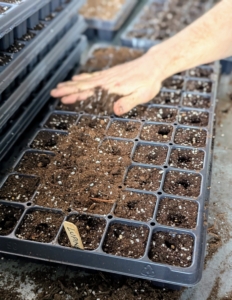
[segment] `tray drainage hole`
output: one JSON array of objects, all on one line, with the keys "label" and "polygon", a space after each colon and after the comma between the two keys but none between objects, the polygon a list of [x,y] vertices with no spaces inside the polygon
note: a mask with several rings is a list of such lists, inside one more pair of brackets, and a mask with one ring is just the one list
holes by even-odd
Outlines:
[{"label": "tray drainage hole", "polygon": [[170,241],[165,241],[165,243],[166,247],[172,250],[175,250],[176,248],[176,246],[172,243],[168,242]]},{"label": "tray drainage hole", "polygon": [[136,142],[140,140],[136,139],[135,139]]},{"label": "tray drainage hole", "polygon": [[179,124],[175,123],[173,124],[176,126]]},{"label": "tray drainage hole", "polygon": [[170,146],[174,145],[172,144],[174,143],[169,143]]},{"label": "tray drainage hole", "polygon": [[108,219],[112,219],[114,217],[112,215],[108,215]]},{"label": "tray drainage hole", "polygon": [[151,226],[155,226],[155,222],[151,222],[150,224]]},{"label": "tray drainage hole", "polygon": [[140,120],[143,122],[145,122],[145,119]]},{"label": "tray drainage hole", "polygon": [[67,212],[71,212],[72,211],[70,207],[69,209],[68,207]]},{"label": "tray drainage hole", "polygon": [[165,169],[169,167],[165,165],[165,166],[162,167],[165,168]]},{"label": "tray drainage hole", "polygon": [[31,201],[30,203],[29,201],[26,205],[29,207],[32,205]]},{"label": "tray drainage hole", "polygon": [[159,192],[156,194],[161,195],[162,195],[162,192]]}]

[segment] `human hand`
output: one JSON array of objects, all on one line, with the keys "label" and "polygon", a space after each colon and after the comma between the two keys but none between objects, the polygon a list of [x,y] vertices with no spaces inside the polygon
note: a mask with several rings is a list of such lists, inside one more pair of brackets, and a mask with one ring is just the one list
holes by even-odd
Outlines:
[{"label": "human hand", "polygon": [[162,74],[162,70],[159,66],[159,63],[154,54],[154,51],[149,51],[141,57],[130,62],[114,67],[110,69],[90,74],[82,74],[74,76],[71,81],[58,84],[56,88],[51,91],[51,95],[57,98],[61,97],[61,101],[65,104],[71,104],[86,99],[94,93],[94,88],[99,87],[109,92],[107,93],[114,94],[123,95],[118,101],[114,103],[114,113],[117,115],[121,115],[129,111],[134,107],[138,105],[149,101],[159,92],[163,78]]}]

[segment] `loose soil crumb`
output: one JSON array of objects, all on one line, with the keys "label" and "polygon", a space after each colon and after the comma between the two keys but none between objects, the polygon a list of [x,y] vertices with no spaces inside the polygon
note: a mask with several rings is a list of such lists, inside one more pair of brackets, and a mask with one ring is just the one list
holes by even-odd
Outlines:
[{"label": "loose soil crumb", "polygon": [[181,128],[177,129],[174,140],[175,143],[178,144],[187,146],[200,147],[205,147],[206,143],[206,139],[207,133],[205,130],[201,130],[186,128]]},{"label": "loose soil crumb", "polygon": [[188,82],[187,80],[186,90],[189,91],[195,92],[210,93],[212,92],[212,82],[208,81],[194,80],[189,80]]},{"label": "loose soil crumb", "polygon": [[14,229],[24,210],[10,205],[0,204],[0,235],[2,236],[9,235]]},{"label": "loose soil crumb", "polygon": [[147,227],[141,226],[130,226],[116,223],[110,226],[107,233],[103,246],[103,251],[109,254],[126,257],[135,258],[139,258],[143,256],[145,251],[149,231]]},{"label": "loose soil crumb", "polygon": [[153,234],[151,248],[149,253],[149,257],[152,261],[160,263],[172,265],[182,267],[189,267],[192,262],[192,256],[194,244],[194,241],[192,236],[185,234],[176,234],[173,232],[156,232]]},{"label": "loose soil crumb", "polygon": [[37,188],[39,184],[39,178],[35,177],[24,176],[18,175],[12,175],[8,177],[8,178],[1,188],[0,191],[0,199],[19,202],[26,202],[30,200]]},{"label": "loose soil crumb", "polygon": [[157,221],[161,224],[174,227],[187,228],[192,229],[196,227],[197,221],[198,206],[196,202],[176,199],[170,198],[163,198],[160,202],[157,215]]},{"label": "loose soil crumb", "polygon": [[173,149],[171,153],[169,163],[171,167],[194,170],[200,170],[203,168],[204,158],[204,152],[196,149],[188,149],[176,148],[178,149]]},{"label": "loose soil crumb", "polygon": [[207,109],[210,108],[211,102],[210,97],[209,97],[202,95],[201,95],[188,94],[183,97],[183,105],[189,107],[199,108],[203,108]]},{"label": "loose soil crumb", "polygon": [[61,130],[67,130],[76,122],[78,115],[58,114],[52,114],[47,121],[44,126],[46,128]]},{"label": "loose soil crumb", "polygon": [[191,111],[182,111],[179,115],[179,123],[192,126],[207,126],[208,124],[209,118],[209,114],[205,112]]},{"label": "loose soil crumb", "polygon": [[166,193],[175,195],[191,197],[192,198],[196,198],[198,197],[200,193],[201,183],[201,176],[196,174],[190,173],[181,172],[173,171],[169,171],[166,176],[165,179],[164,186],[163,188]]},{"label": "loose soil crumb", "polygon": [[139,144],[136,149],[133,157],[133,161],[140,163],[158,165],[164,165],[166,161],[168,148],[167,147],[159,146],[155,146],[147,144]]},{"label": "loose soil crumb", "polygon": [[63,215],[59,213],[55,213],[51,211],[43,211],[38,210],[27,213],[22,222],[17,230],[16,235],[18,238],[23,239],[35,241],[44,243],[48,243],[52,241],[56,236],[61,225],[63,220]]},{"label": "loose soil crumb", "polygon": [[179,105],[181,98],[181,93],[180,91],[172,92],[161,91],[156,97],[149,102],[151,104],[169,105],[175,106]]},{"label": "loose soil crumb", "polygon": [[120,194],[120,199],[117,200],[116,207],[114,211],[115,216],[122,218],[135,220],[142,221],[146,222],[152,219],[156,203],[156,198],[154,195],[142,193],[128,192],[122,192],[121,196]]},{"label": "loose soil crumb", "polygon": [[143,128],[142,129],[141,135],[141,139],[148,141],[159,142],[167,142],[171,141],[173,131],[173,127],[172,126],[164,125],[159,125],[145,124]]},{"label": "loose soil crumb", "polygon": [[[104,219],[86,215],[72,215],[66,220],[76,225],[80,234],[83,245],[85,250],[92,250],[97,249],[100,243],[102,235],[104,231],[106,223]],[[68,247],[71,247],[71,245],[67,235],[64,229],[63,229],[60,236],[59,237],[58,241],[60,245]]]},{"label": "loose soil crumb", "polygon": [[151,168],[135,167],[131,167],[128,172],[125,180],[125,184],[128,188],[132,188],[141,190],[154,191],[158,190],[160,185],[161,180],[163,171],[161,169]]},{"label": "loose soil crumb", "polygon": [[141,123],[132,121],[127,122],[123,121],[113,121],[110,126],[107,132],[107,135],[115,137],[126,138],[131,139],[136,138],[139,134],[139,128],[141,127]]}]

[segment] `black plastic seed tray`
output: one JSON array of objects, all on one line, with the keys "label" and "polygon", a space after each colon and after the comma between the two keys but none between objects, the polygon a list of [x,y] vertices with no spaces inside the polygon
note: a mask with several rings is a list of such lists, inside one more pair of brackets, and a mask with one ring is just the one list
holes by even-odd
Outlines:
[{"label": "black plastic seed tray", "polygon": [[[181,76],[177,76],[172,79],[184,80],[181,89],[170,89],[163,87],[160,94],[169,94],[169,98],[176,94],[178,101],[172,102],[161,102],[153,100],[148,104],[143,106],[146,113],[151,110],[152,114],[137,115],[133,113],[123,117],[90,115],[73,107],[65,110],[60,110],[56,103],[42,122],[44,128],[34,132],[22,152],[18,154],[11,173],[6,173],[0,190],[2,208],[10,205],[14,208],[21,208],[20,216],[14,219],[14,223],[5,235],[0,233],[0,251],[17,255],[104,271],[151,280],[158,283],[181,286],[192,286],[199,282],[202,274],[206,239],[207,217],[207,206],[208,202],[212,153],[211,149],[213,136],[214,115],[217,87],[217,72],[209,79],[189,77],[190,71]],[[51,195],[47,207],[41,207],[38,203],[38,195],[46,193],[46,186],[42,183],[37,187],[37,180],[42,180],[37,173],[28,167],[24,168],[25,161],[35,163],[37,167],[45,167],[51,162],[56,165],[57,161],[51,161],[52,157],[56,158],[57,136],[70,134],[66,125],[71,116],[74,124],[80,124],[85,117],[102,124],[106,124],[106,134],[103,138],[98,136],[98,130],[92,126],[94,141],[98,142],[99,150],[103,143],[132,143],[130,154],[130,165],[124,169],[118,189],[134,194],[138,194],[146,200],[142,207],[144,211],[136,209],[136,202],[124,208],[132,208],[136,212],[134,218],[126,217],[117,213],[119,203],[113,203],[107,213],[94,214],[89,212],[88,208],[76,209],[65,209],[70,197],[58,200]],[[71,248],[63,242],[64,235],[62,222],[67,219],[72,222],[82,220],[85,224],[86,229],[90,230],[93,223],[98,225],[100,231],[96,232],[91,231],[91,236],[82,235],[83,241],[91,240],[93,236],[99,235],[98,242],[94,248],[82,250]],[[36,187],[25,197],[15,190],[3,197],[3,192],[8,180],[18,180],[22,176],[29,176]],[[37,226],[37,233],[28,240],[25,236],[25,227],[29,219],[28,214],[45,216]],[[158,176],[156,180],[142,181],[140,188],[134,186],[137,180],[128,181],[133,171],[143,170],[145,175],[151,171]],[[143,151],[138,151],[139,147],[156,147],[163,156],[162,162],[153,162],[154,156],[151,157],[151,162],[144,161]],[[113,134],[112,129],[117,122],[125,124],[133,122],[133,137],[128,138],[118,133]],[[125,239],[124,232],[129,229],[127,247],[124,256],[109,251],[109,245],[116,243],[121,248],[120,240]],[[188,83],[194,81],[200,84],[206,82],[212,84],[209,92],[201,93],[189,90]],[[174,213],[168,216],[168,210],[163,206],[164,212],[167,216],[167,224],[162,219],[161,207],[167,197],[169,203],[177,202]],[[195,207],[195,224],[189,227],[188,222],[190,216],[188,212],[188,207]],[[153,137],[149,138],[150,132],[146,131],[149,126],[155,128],[150,133],[156,132],[155,127],[160,127],[159,138]],[[42,230],[48,232],[53,224],[53,233],[47,236],[46,240],[38,240]],[[139,241],[143,240],[143,250],[137,257],[133,257],[133,252],[137,249]],[[167,186],[165,181],[174,174],[175,184]],[[197,195],[193,196],[189,195],[189,184],[195,187]],[[194,153],[201,153],[199,163],[194,163]],[[166,252],[166,259],[175,255],[177,259],[171,262],[163,261]],[[175,160],[175,151],[184,151],[186,155],[180,155]],[[152,213],[146,214],[147,207],[152,206]],[[178,186],[182,187],[185,194],[178,193]],[[70,176],[77,174],[71,168]],[[53,175],[52,180],[61,180]],[[42,174],[47,178],[46,169]],[[193,178],[193,183],[189,183],[188,179]],[[64,164],[66,154],[63,149]],[[121,202],[128,199],[119,198]],[[212,65],[215,71],[218,66]],[[48,142],[41,144],[40,140]],[[5,228],[3,222],[0,228]],[[126,132],[130,132],[131,125]],[[63,215],[62,207],[66,211]],[[163,85],[169,86],[170,82]],[[81,153],[76,153],[77,158]],[[58,181],[58,186],[63,183]],[[106,240],[111,240],[110,244]]]},{"label": "black plastic seed tray", "polygon": [[84,18],[87,23],[89,27],[86,32],[87,37],[92,40],[96,37],[100,39],[101,40],[107,41],[111,41],[117,32],[121,27],[126,20],[129,15],[137,4],[139,0],[126,0],[124,5],[121,8],[116,15],[113,20],[105,20],[90,18]]},{"label": "black plastic seed tray", "polygon": [[[33,68],[38,59],[42,59],[48,51],[48,46],[53,47],[57,41],[61,38],[63,34],[72,24],[78,17],[79,21],[77,29],[77,35],[85,31],[87,27],[82,17],[77,15],[77,10],[83,2],[81,1],[75,1],[73,0],[69,2],[61,3],[59,7],[60,9],[53,12],[50,11],[43,14],[41,12],[42,8],[38,10],[31,16],[16,27],[11,29],[5,36],[0,39],[0,103],[9,97],[9,92],[7,88],[12,92],[12,87],[15,88],[15,84],[21,81],[24,76],[24,72],[27,73],[25,69],[28,68]],[[54,1],[49,3],[45,6],[49,8]],[[29,1],[25,1],[18,5],[19,6]]]}]

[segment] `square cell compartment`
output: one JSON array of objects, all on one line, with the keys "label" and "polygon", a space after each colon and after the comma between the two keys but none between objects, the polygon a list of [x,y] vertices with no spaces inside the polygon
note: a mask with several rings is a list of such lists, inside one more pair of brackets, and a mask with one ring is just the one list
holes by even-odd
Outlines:
[{"label": "square cell compartment", "polygon": [[107,135],[116,137],[132,139],[136,138],[139,134],[139,130],[141,126],[142,125],[138,122],[130,121],[117,121],[117,120],[112,122],[107,132]]},{"label": "square cell compartment", "polygon": [[191,149],[175,148],[176,149],[172,149],[169,161],[170,166],[176,168],[186,169],[193,170],[199,170],[203,169],[204,159],[204,151],[199,150],[195,149]]},{"label": "square cell compartment", "polygon": [[183,96],[183,100],[182,102],[183,106],[196,108],[203,109],[209,109],[211,105],[211,98],[208,96],[203,95],[195,94],[188,93]]},{"label": "square cell compartment", "polygon": [[6,204],[6,205],[0,203],[0,236],[3,236],[8,235],[13,231],[23,212],[23,209],[18,207],[13,206]]},{"label": "square cell compartment", "polygon": [[165,142],[170,142],[172,138],[173,128],[173,127],[168,125],[148,124],[144,124],[143,128],[142,129],[141,134],[140,136],[142,140],[154,142],[162,142],[167,143]]},{"label": "square cell compartment", "polygon": [[45,128],[60,130],[68,130],[71,126],[75,124],[76,121],[78,116],[77,115],[67,114],[61,114],[55,113],[51,115],[44,125]]},{"label": "square cell compartment", "polygon": [[208,125],[209,119],[209,115],[207,112],[193,111],[181,111],[179,115],[179,123],[181,124],[199,127],[205,127]]},{"label": "square cell compartment", "polygon": [[212,91],[212,85],[213,85],[211,81],[206,81],[202,80],[198,79],[200,80],[188,80],[186,86],[186,91],[196,92],[205,93],[211,93]]},{"label": "square cell compartment", "polygon": [[175,135],[174,140],[175,143],[180,145],[198,147],[205,147],[206,145],[207,132],[208,131],[199,129],[183,128],[178,128]]},{"label": "square cell compartment", "polygon": [[139,143],[136,148],[133,157],[133,161],[139,163],[145,164],[160,165],[164,165],[166,161],[167,156],[168,148],[163,146],[159,146],[147,144]]},{"label": "square cell compartment", "polygon": [[181,92],[179,91],[173,92],[165,91],[161,91],[157,96],[152,99],[149,103],[150,104],[167,105],[176,106],[180,104],[181,96]]}]

